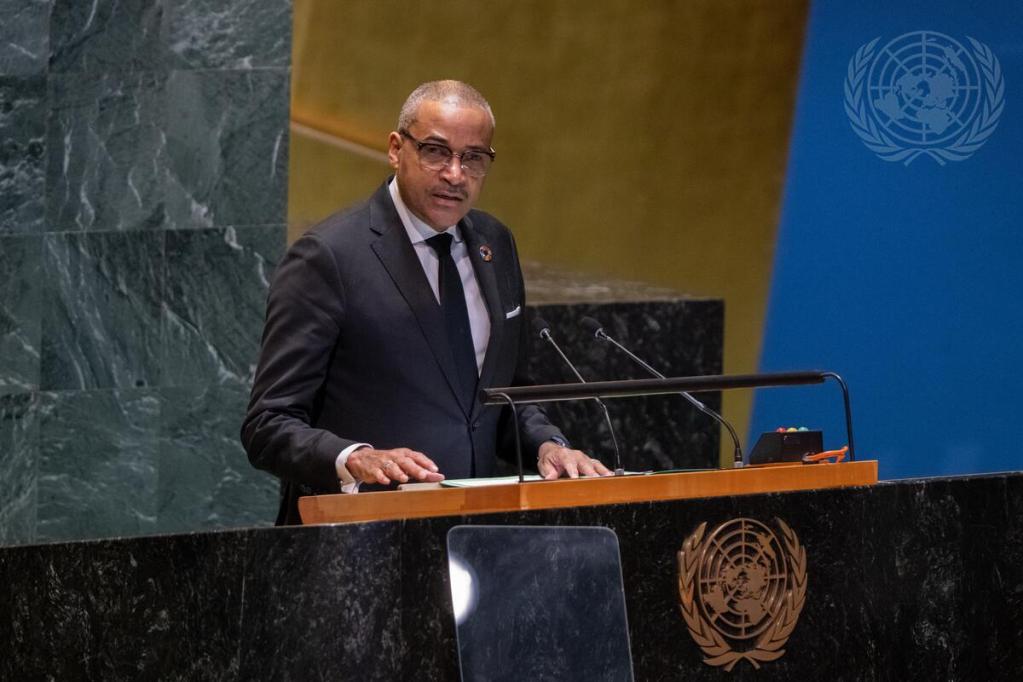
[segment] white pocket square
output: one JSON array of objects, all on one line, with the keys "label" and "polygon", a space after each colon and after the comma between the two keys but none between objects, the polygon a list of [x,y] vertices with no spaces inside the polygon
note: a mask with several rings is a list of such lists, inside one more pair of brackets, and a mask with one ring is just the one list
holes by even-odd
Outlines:
[{"label": "white pocket square", "polygon": [[511,319],[521,314],[521,306],[516,306],[514,309],[506,313],[506,319]]}]

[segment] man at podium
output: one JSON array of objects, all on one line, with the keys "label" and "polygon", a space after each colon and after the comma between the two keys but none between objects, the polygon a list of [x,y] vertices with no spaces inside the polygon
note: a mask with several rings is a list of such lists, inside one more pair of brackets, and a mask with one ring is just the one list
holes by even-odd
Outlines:
[{"label": "man at podium", "polygon": [[[416,87],[401,109],[397,127],[388,137],[388,159],[395,173],[367,201],[327,218],[294,243],[277,269],[270,288],[261,352],[241,437],[251,463],[282,479],[282,500],[277,524],[298,523],[297,500],[301,495],[363,491],[405,482],[493,476],[499,445],[511,442],[513,426],[508,411],[480,404],[479,388],[524,384],[526,337],[524,287],[513,236],[501,222],[474,207],[496,154],[491,146],[495,122],[490,106],[477,90],[459,81],[435,81]],[[537,456],[538,471],[545,477],[610,475],[600,462],[573,448],[538,406],[524,406],[517,415],[525,454]]]}]

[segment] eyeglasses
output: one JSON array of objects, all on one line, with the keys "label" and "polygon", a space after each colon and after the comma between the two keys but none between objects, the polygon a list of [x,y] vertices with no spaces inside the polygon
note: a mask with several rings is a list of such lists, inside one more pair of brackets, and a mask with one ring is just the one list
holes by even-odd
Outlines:
[{"label": "eyeglasses", "polygon": [[468,175],[478,178],[485,176],[495,158],[496,154],[493,150],[469,149],[457,154],[445,145],[431,142],[422,142],[403,129],[398,133],[414,143],[417,149],[420,164],[424,169],[432,171],[439,171],[448,167],[454,156],[459,159],[461,169]]}]

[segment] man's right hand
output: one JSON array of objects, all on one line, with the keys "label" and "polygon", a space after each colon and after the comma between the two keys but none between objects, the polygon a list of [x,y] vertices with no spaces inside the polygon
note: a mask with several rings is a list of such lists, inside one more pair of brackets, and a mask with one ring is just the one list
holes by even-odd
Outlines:
[{"label": "man's right hand", "polygon": [[437,466],[423,453],[406,448],[399,448],[388,450],[378,450],[370,448],[362,448],[350,453],[346,465],[353,477],[364,483],[378,483],[382,485],[388,485],[394,482],[401,484],[414,480],[421,482],[437,482],[444,479]]}]

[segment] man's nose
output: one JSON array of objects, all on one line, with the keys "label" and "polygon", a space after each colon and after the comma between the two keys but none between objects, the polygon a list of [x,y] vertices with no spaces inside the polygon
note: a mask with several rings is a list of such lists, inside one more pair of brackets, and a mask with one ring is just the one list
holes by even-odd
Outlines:
[{"label": "man's nose", "polygon": [[458,184],[464,181],[466,176],[461,164],[461,157],[453,154],[452,155],[441,171],[441,175],[444,179],[453,184]]}]

